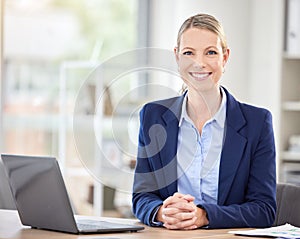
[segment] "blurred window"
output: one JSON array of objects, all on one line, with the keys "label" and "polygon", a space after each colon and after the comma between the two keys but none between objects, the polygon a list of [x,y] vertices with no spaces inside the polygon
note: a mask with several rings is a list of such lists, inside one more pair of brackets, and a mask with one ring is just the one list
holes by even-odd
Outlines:
[{"label": "blurred window", "polygon": [[[80,213],[89,214],[88,207],[81,203],[87,194],[90,178],[84,179],[77,177],[82,174],[82,165],[77,155],[73,140],[72,127],[68,118],[64,118],[66,127],[65,142],[61,145],[60,132],[60,109],[62,97],[65,101],[66,113],[71,115],[74,106],[74,102],[82,82],[91,70],[93,65],[85,64],[91,62],[101,62],[120,53],[136,48],[138,39],[137,28],[138,19],[137,14],[138,0],[25,0],[6,0],[4,4],[3,47],[3,58],[4,64],[2,97],[3,103],[2,119],[3,125],[2,142],[2,152],[20,154],[65,156],[69,161],[65,162],[66,167],[77,169],[71,172],[66,179],[70,186],[71,193],[79,195],[78,199],[75,203]],[[62,91],[61,79],[63,74],[66,81]],[[65,154],[59,154],[62,146]],[[84,189],[78,192],[78,187]],[[72,67],[62,67],[71,65]]]}]

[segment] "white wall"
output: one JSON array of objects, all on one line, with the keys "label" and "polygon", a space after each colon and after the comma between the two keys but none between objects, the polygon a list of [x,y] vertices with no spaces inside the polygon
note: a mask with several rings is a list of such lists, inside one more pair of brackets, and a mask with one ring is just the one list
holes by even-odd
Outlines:
[{"label": "white wall", "polygon": [[284,0],[252,0],[251,26],[250,31],[249,60],[249,78],[248,101],[254,104],[268,108],[272,112],[274,125],[276,143],[278,144],[279,135],[280,107],[281,68],[283,45],[284,23]]}]

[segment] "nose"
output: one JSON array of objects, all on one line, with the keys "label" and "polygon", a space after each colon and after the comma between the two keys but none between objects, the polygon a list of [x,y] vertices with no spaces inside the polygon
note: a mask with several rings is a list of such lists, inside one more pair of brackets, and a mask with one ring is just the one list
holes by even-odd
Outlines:
[{"label": "nose", "polygon": [[205,60],[203,55],[199,54],[195,55],[195,56],[193,60],[193,67],[203,69],[201,68],[205,68],[206,65]]}]

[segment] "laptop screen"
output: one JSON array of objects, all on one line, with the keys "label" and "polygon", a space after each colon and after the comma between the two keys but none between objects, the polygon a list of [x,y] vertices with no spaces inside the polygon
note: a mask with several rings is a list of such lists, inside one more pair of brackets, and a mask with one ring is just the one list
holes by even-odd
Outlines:
[{"label": "laptop screen", "polygon": [[66,231],[77,233],[77,230],[73,213],[63,179],[56,159],[52,157],[47,157],[11,155],[1,155],[4,166],[10,185],[19,215],[23,225],[26,225],[38,228]]},{"label": "laptop screen", "polygon": [[93,221],[87,220],[83,220],[80,225],[76,224],[70,202],[61,172],[58,163],[54,157],[23,156],[21,155],[6,155],[2,154],[1,156],[11,189],[22,224],[37,228],[74,233],[99,233],[133,231],[144,230],[143,226],[107,222],[94,218]]}]

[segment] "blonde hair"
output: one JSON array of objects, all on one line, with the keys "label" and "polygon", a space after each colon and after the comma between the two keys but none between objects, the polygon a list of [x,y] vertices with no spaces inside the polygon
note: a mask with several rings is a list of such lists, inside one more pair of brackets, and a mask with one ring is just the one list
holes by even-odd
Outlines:
[{"label": "blonde hair", "polygon": [[222,26],[218,20],[214,17],[212,15],[206,14],[198,14],[193,16],[192,16],[185,20],[181,26],[178,32],[177,39],[177,48],[179,48],[180,44],[181,35],[188,29],[195,27],[195,28],[206,29],[218,35],[219,39],[221,40],[221,44],[223,52],[224,54],[226,51],[228,46],[227,45],[226,37]]}]

